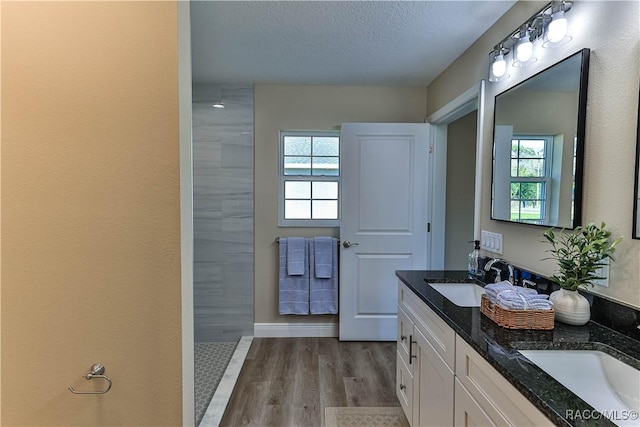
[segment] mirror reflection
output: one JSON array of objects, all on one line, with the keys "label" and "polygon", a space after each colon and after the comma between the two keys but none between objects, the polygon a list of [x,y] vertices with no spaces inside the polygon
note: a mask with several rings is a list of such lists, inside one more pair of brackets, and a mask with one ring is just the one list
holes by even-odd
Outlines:
[{"label": "mirror reflection", "polygon": [[495,97],[492,203],[492,219],[536,225],[573,228],[581,224],[583,156],[589,49],[584,49]]},{"label": "mirror reflection", "polygon": [[634,203],[633,222],[632,238],[636,239],[640,239],[640,98],[639,96],[638,116],[637,139],[636,158],[635,181]]}]

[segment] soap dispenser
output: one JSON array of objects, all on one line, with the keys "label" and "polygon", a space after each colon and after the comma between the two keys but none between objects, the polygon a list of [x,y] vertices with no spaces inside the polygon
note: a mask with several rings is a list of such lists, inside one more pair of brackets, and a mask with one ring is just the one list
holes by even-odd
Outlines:
[{"label": "soap dispenser", "polygon": [[468,274],[478,277],[482,275],[483,271],[479,268],[480,248],[480,240],[473,240],[474,248],[468,257]]}]

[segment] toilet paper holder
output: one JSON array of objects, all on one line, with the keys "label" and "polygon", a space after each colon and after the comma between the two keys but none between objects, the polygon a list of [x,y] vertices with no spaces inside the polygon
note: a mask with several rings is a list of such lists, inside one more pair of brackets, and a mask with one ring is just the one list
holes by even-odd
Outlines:
[{"label": "toilet paper holder", "polygon": [[105,366],[100,363],[95,363],[91,368],[90,372],[83,376],[87,380],[91,380],[95,378],[103,379],[107,381],[108,385],[106,389],[101,391],[78,391],[71,386],[67,388],[74,394],[104,394],[108,392],[111,388],[112,384],[112,380],[108,376],[104,375],[105,371]]}]

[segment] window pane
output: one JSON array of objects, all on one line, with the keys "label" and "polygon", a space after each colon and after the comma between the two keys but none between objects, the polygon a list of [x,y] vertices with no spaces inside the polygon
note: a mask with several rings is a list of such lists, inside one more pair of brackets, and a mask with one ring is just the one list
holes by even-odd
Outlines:
[{"label": "window pane", "polygon": [[285,181],[285,199],[311,199],[311,182],[307,181]]},{"label": "window pane", "polygon": [[520,159],[518,167],[518,176],[523,177],[541,177],[545,176],[545,161],[542,159]]},{"label": "window pane", "polygon": [[285,156],[284,161],[284,175],[311,175],[311,157],[295,157]]},{"label": "window pane", "polygon": [[511,201],[510,207],[511,217],[510,219],[513,221],[516,221],[520,219],[520,202],[518,201]]},{"label": "window pane", "polygon": [[514,177],[518,177],[518,159],[512,159],[511,162],[511,176]]},{"label": "window pane", "polygon": [[339,157],[313,157],[313,170],[312,174],[314,175],[339,176]]},{"label": "window pane", "polygon": [[519,158],[545,158],[545,140],[520,140],[520,147]]},{"label": "window pane", "polygon": [[520,199],[520,183],[516,182],[512,182],[510,186],[510,189],[511,199]]},{"label": "window pane", "polygon": [[513,158],[517,158],[518,156],[518,154],[519,140],[512,140],[511,153],[511,157]]},{"label": "window pane", "polygon": [[338,205],[337,201],[321,201],[313,200],[313,219],[338,219]]},{"label": "window pane", "polygon": [[339,137],[315,137],[313,140],[313,156],[339,156]]},{"label": "window pane", "polygon": [[521,192],[521,199],[526,200],[537,200],[544,199],[544,183],[536,182],[528,182],[524,183],[521,183],[520,194]]},{"label": "window pane", "polygon": [[284,215],[285,219],[311,219],[311,203],[309,200],[305,201],[295,200],[285,200],[285,213]]},{"label": "window pane", "polygon": [[297,136],[284,136],[284,155],[303,156],[307,156],[311,155],[311,137]]},{"label": "window pane", "polygon": [[338,199],[338,182],[313,182],[313,199]]}]

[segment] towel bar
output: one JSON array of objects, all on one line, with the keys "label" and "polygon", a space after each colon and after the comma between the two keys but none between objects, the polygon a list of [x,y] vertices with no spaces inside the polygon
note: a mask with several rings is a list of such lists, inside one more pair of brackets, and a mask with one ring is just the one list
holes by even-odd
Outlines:
[{"label": "towel bar", "polygon": [[[275,240],[276,243],[279,243],[280,241],[280,237],[276,237]],[[338,239],[337,244],[340,245],[340,239]]]}]

